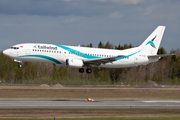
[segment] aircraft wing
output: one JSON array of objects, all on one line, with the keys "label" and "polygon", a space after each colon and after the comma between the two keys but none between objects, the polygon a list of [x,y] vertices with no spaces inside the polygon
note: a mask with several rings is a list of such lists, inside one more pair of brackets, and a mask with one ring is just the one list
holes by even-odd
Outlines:
[{"label": "aircraft wing", "polygon": [[103,58],[89,59],[83,60],[84,64],[87,65],[93,65],[98,66],[102,64],[111,63],[115,61],[118,61],[114,58],[123,57],[123,55],[118,55],[120,56],[109,57]]}]

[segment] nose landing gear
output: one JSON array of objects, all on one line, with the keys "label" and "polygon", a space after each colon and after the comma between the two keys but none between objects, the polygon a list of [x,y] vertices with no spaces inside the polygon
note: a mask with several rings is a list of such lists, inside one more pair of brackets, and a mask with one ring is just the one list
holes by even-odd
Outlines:
[{"label": "nose landing gear", "polygon": [[21,68],[24,66],[22,64],[18,64],[18,67]]},{"label": "nose landing gear", "polygon": [[21,60],[13,59],[15,60],[13,61],[18,63],[18,67],[21,68],[23,67],[22,62]]}]

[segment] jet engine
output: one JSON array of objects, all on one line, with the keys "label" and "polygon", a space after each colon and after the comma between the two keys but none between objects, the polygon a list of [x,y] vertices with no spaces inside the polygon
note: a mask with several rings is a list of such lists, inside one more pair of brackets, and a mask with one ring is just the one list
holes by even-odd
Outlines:
[{"label": "jet engine", "polygon": [[84,67],[82,66],[84,65],[82,60],[74,59],[66,59],[66,66],[69,67],[80,68]]}]

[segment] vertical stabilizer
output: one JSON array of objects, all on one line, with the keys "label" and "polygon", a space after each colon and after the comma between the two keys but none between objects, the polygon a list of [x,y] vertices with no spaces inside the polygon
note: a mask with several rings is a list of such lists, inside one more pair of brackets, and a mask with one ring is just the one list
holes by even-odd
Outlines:
[{"label": "vertical stabilizer", "polygon": [[160,45],[162,38],[163,35],[165,30],[165,26],[158,26],[146,40],[142,43],[140,47],[141,47],[141,52],[145,54],[152,55],[156,55],[158,51],[158,49]]}]

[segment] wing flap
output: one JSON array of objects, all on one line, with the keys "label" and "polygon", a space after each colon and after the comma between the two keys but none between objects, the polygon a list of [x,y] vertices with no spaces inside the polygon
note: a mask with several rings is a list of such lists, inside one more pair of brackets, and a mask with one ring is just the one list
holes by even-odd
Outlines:
[{"label": "wing flap", "polygon": [[111,63],[115,61],[117,61],[116,58],[121,57],[123,57],[123,55],[119,55],[119,56],[110,57],[102,58],[91,59],[87,59],[83,61],[85,65],[94,65],[98,66],[102,64]]}]

